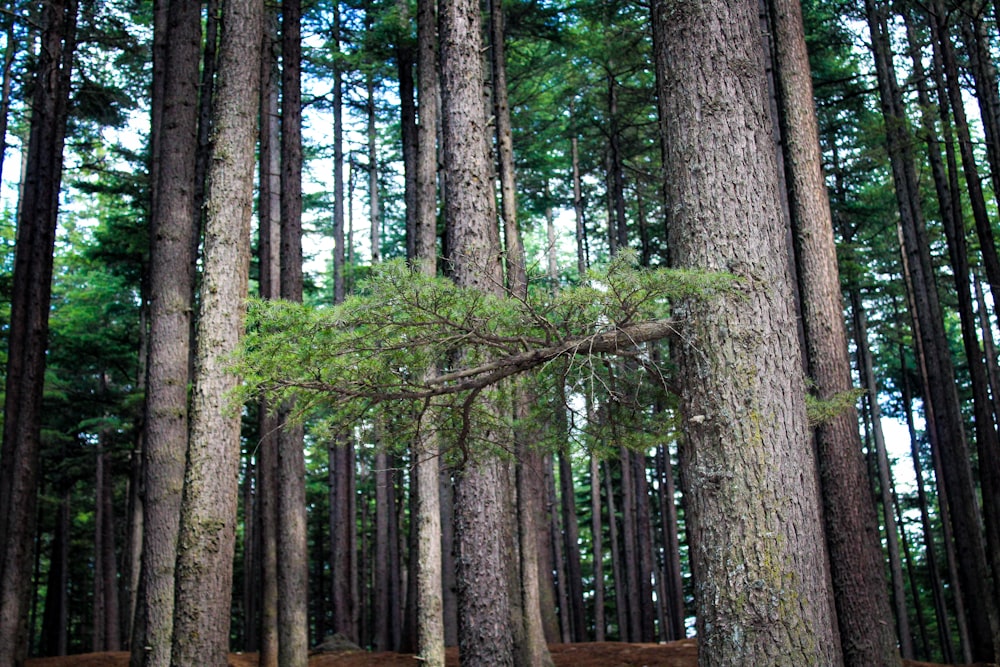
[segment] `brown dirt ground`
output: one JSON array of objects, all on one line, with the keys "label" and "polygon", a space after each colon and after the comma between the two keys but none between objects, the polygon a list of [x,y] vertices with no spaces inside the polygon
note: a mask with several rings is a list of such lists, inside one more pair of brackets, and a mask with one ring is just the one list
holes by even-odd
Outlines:
[{"label": "brown dirt ground", "polygon": [[[680,641],[663,644],[630,644],[614,642],[549,645],[556,667],[697,667],[697,647],[694,638]],[[354,651],[338,653],[316,654],[310,657],[309,667],[415,667],[421,663],[410,655]],[[124,652],[87,654],[65,657],[32,659],[27,661],[26,667],[128,667],[128,654]],[[230,654],[229,667],[256,667],[257,655],[249,654]],[[458,667],[457,649],[450,648],[447,657],[448,667]],[[929,663],[904,661],[904,667],[942,667]]]}]

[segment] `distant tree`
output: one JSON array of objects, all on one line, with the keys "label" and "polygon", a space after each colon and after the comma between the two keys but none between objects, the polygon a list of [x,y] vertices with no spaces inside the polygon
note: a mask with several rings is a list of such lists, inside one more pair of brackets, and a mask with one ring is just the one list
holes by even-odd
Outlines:
[{"label": "distant tree", "polygon": [[22,665],[28,650],[27,626],[34,544],[43,396],[55,237],[62,179],[63,155],[75,45],[78,3],[74,0],[56,0],[46,5],[42,14],[43,28],[31,107],[31,119],[19,213],[16,251],[12,281],[10,324],[8,338],[2,451],[0,455],[0,652],[0,665]]}]

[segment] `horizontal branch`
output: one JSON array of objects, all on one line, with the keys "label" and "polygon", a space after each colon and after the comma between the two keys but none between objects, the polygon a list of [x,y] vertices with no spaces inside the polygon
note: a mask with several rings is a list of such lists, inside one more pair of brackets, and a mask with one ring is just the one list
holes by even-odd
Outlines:
[{"label": "horizontal branch", "polygon": [[668,337],[674,330],[675,321],[667,319],[635,323],[596,334],[563,340],[550,345],[493,359],[478,365],[433,377],[423,384],[408,390],[386,391],[384,386],[365,386],[319,381],[280,381],[279,386],[293,387],[334,394],[347,398],[365,398],[377,401],[402,400],[426,400],[434,397],[481,390],[507,378],[543,365],[565,355],[626,354],[635,350],[638,345]]}]

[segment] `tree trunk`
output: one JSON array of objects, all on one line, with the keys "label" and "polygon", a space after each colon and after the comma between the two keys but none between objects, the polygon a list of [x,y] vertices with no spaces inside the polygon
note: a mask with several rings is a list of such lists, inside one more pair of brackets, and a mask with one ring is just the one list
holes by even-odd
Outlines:
[{"label": "tree trunk", "polygon": [[605,641],[606,625],[605,615],[603,543],[603,535],[601,515],[600,468],[597,456],[591,453],[590,460],[591,525],[594,575],[594,624],[595,630],[594,641],[601,642]]},{"label": "tree trunk", "polygon": [[558,504],[556,490],[555,473],[551,455],[547,455],[546,488],[548,499],[552,557],[555,582],[555,592],[557,603],[559,627],[559,638],[562,643],[570,643],[572,639],[572,626],[565,560],[563,550],[563,531],[561,527],[561,513],[557,510]]},{"label": "tree trunk", "polygon": [[[921,522],[924,544],[924,553],[928,575],[932,590],[932,596],[937,624],[942,661],[948,664],[955,662],[952,640],[951,624],[945,600],[937,557],[937,548],[931,523],[917,436],[912,413],[912,393],[906,379],[908,375],[904,364],[901,374],[903,378],[902,395],[903,403],[909,434],[910,450],[917,490],[917,496],[921,517]],[[902,364],[905,357],[904,350],[900,348],[900,359]]]},{"label": "tree trunk", "polygon": [[[837,664],[841,662],[822,528],[817,472],[810,450],[798,345],[769,116],[767,89],[756,4],[731,4],[716,0],[702,3],[663,2],[653,20],[662,22],[669,58],[660,91],[666,116],[666,190],[673,213],[667,235],[673,263],[678,268],[733,272],[743,280],[740,297],[726,295],[679,304],[685,316],[682,333],[674,351],[680,378],[698,378],[697,382],[682,382],[680,401],[685,433],[681,454],[698,619],[699,664]],[[735,535],[725,518],[739,507],[742,529]],[[775,541],[760,543],[761,534],[775,534]]]},{"label": "tree trunk", "polygon": [[[341,303],[346,296],[345,281],[345,238],[344,173],[343,98],[343,77],[341,61],[336,57],[341,55],[341,22],[339,1],[335,0],[333,4],[333,17],[332,36],[334,56],[333,73],[333,139],[334,157],[333,161],[334,197],[334,303]],[[337,536],[331,535],[331,539],[336,543]]]},{"label": "tree trunk", "polygon": [[[278,562],[278,662],[283,667],[304,667],[308,660],[308,561],[305,492],[304,434],[302,424],[289,423],[293,405],[281,405],[278,412],[277,473],[277,510],[276,551]],[[301,42],[301,0],[283,0],[281,22],[282,50],[281,89],[280,259],[280,295],[284,300],[302,302],[302,161]]]},{"label": "tree trunk", "polygon": [[629,631],[628,618],[625,599],[625,578],[623,572],[621,549],[618,537],[618,523],[611,471],[610,465],[605,461],[605,482],[608,512],[609,538],[611,547],[611,551],[615,609],[618,628],[618,641],[629,642]]},{"label": "tree trunk", "polygon": [[659,493],[660,513],[663,533],[664,565],[661,577],[665,580],[667,594],[663,604],[667,607],[667,622],[669,627],[663,633],[667,641],[679,640],[686,637],[684,596],[680,557],[677,508],[675,500],[676,492],[670,451],[666,444],[659,447],[657,467],[660,478],[658,487]]},{"label": "tree trunk", "polygon": [[34,548],[43,395],[54,244],[58,215],[64,140],[76,30],[77,0],[54,1],[45,5],[43,31],[34,87],[25,172],[20,203],[9,320],[3,432],[3,446],[0,452],[0,649],[0,665],[21,665],[28,650],[28,605]]},{"label": "tree trunk", "polygon": [[[280,198],[281,186],[280,149],[278,12],[276,7],[266,7],[261,46],[260,138],[258,256],[260,296],[266,300],[280,297]],[[267,402],[262,399],[259,410],[260,418],[257,470],[257,490],[260,543],[260,615],[258,661],[259,667],[278,667],[278,622],[277,547],[276,543],[278,482],[277,477],[278,421]]]},{"label": "tree trunk", "polygon": [[197,107],[201,40],[200,3],[192,0],[168,0],[165,30],[161,120],[152,127],[161,129],[152,139],[159,152],[154,152],[150,260],[150,327],[144,463],[144,520],[141,595],[136,624],[141,633],[133,637],[130,659],[133,667],[165,667],[169,664],[175,592],[174,573],[185,460],[188,442],[188,395],[194,279],[193,271],[198,212],[194,201],[197,140]]},{"label": "tree trunk", "polygon": [[954,367],[948,348],[919,199],[919,190],[905,111],[893,68],[886,24],[886,9],[873,0],[865,0],[866,13],[870,27],[882,108],[886,121],[887,141],[900,215],[902,247],[912,287],[913,318],[926,364],[928,395],[925,399],[934,412],[934,421],[941,458],[944,485],[948,495],[960,577],[969,619],[973,658],[977,660],[994,660],[997,641],[995,615],[987,599],[991,592],[982,582],[989,581],[986,554],[960,405],[956,387]]},{"label": "tree trunk", "polygon": [[[413,450],[414,482],[411,494],[417,494],[414,518],[417,545],[415,562],[411,566],[411,575],[416,577],[417,637],[417,652],[428,667],[443,667],[445,642],[443,609],[442,544],[439,449],[436,434],[430,428],[421,431],[415,441]],[[417,127],[416,179],[414,235],[415,266],[426,275],[436,275],[437,179],[437,134],[439,103],[437,52],[436,3],[432,0],[420,0],[417,5],[418,35],[419,123]]]},{"label": "tree trunk", "polygon": [[66,656],[68,647],[68,608],[70,525],[70,491],[62,491],[57,511],[50,557],[40,643],[43,656]]},{"label": "tree trunk", "polygon": [[[977,228],[991,229],[975,163],[960,89],[957,83],[957,70],[951,45],[945,36],[937,48],[935,62],[944,68],[935,66],[935,80],[939,88],[939,104],[948,165],[948,181],[946,186],[937,145],[934,141],[932,118],[925,118],[925,130],[928,134],[930,156],[940,203],[943,223],[955,287],[963,341],[972,389],[975,430],[979,465],[980,488],[985,526],[987,553],[995,587],[1000,583],[1000,440],[996,427],[994,401],[991,397],[986,367],[976,331],[977,324],[970,284],[971,267],[956,164],[948,114],[949,103],[954,116],[967,188]],[[993,238],[980,230],[979,237],[984,259],[988,253],[985,243]],[[931,33],[941,37],[947,34],[942,24]],[[999,619],[995,616],[1000,610],[994,609],[994,625]],[[942,83],[942,76],[948,80],[946,85]],[[994,627],[995,638],[1000,628]]]},{"label": "tree trunk", "polygon": [[[503,280],[487,138],[487,120],[482,102],[481,33],[478,3],[467,0],[441,0],[439,16],[444,166],[448,187],[445,210],[449,251],[453,276],[458,285],[494,294],[502,294]],[[513,651],[510,604],[506,574],[503,505],[506,465],[494,455],[478,452],[456,471],[455,509],[456,575],[458,586],[459,650],[461,662],[467,667],[513,665]],[[505,433],[484,433],[476,435],[488,442],[493,437],[506,438]],[[480,400],[489,400],[488,392]]]},{"label": "tree trunk", "polygon": [[228,403],[239,378],[230,372],[230,365],[244,328],[249,267],[250,225],[252,212],[254,150],[257,131],[263,3],[258,0],[227,1],[223,13],[218,86],[213,104],[214,156],[209,170],[206,203],[206,235],[201,314],[199,319],[191,423],[191,436],[178,543],[176,605],[171,663],[175,665],[227,665],[233,557],[237,508],[240,443],[240,416]]},{"label": "tree trunk", "polygon": [[[813,104],[812,85],[799,0],[768,0],[775,66],[775,77],[784,162],[807,363],[807,371],[819,400],[831,400],[853,389],[831,215],[823,177],[817,124]],[[848,667],[899,666],[900,660],[896,637],[888,624],[871,623],[871,618],[889,618],[890,607],[885,584],[884,565],[871,487],[866,483],[856,409],[852,406],[818,426],[814,432],[819,469],[826,540],[829,549],[833,590],[845,663]],[[912,658],[904,604],[900,632],[904,657]]]}]

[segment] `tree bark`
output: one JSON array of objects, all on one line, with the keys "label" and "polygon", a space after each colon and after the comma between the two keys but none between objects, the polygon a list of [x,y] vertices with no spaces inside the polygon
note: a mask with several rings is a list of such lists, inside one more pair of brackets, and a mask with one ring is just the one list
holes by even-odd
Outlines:
[{"label": "tree bark", "polygon": [[[784,162],[805,345],[807,371],[819,400],[830,400],[853,389],[831,214],[824,181],[810,70],[799,0],[768,0],[775,69],[775,77]],[[833,589],[845,665],[849,667],[898,666],[901,660],[891,625],[870,622],[874,618],[888,618],[890,612],[878,526],[871,489],[866,483],[856,409],[852,406],[817,427],[814,432],[819,469],[826,540],[829,549]],[[913,658],[904,606],[899,630],[904,657]]]},{"label": "tree bark", "polygon": [[34,548],[44,381],[55,233],[57,224],[68,101],[76,32],[77,0],[54,1],[44,6],[40,54],[37,64],[24,177],[20,201],[10,309],[4,411],[3,446],[0,452],[0,649],[0,665],[21,665],[28,650],[28,605]]},{"label": "tree bark", "polygon": [[[161,121],[153,123],[154,156],[150,259],[150,327],[144,463],[144,525],[142,559],[141,603],[138,608],[136,626],[140,633],[132,637],[131,658],[132,667],[165,667],[169,664],[175,592],[174,572],[185,459],[188,443],[188,395],[194,279],[194,249],[199,212],[195,205],[195,174],[197,143],[197,111],[199,62],[201,50],[200,3],[189,0],[169,0],[166,4]],[[154,94],[161,85],[154,79]]]},{"label": "tree bark", "polygon": [[189,455],[186,473],[178,547],[174,633],[171,662],[175,666],[198,664],[222,667],[227,665],[233,557],[238,494],[240,415],[228,402],[239,379],[228,368],[243,333],[249,269],[250,225],[252,215],[254,150],[257,131],[263,3],[258,0],[235,0],[226,3],[223,12],[218,85],[213,105],[214,154],[209,171],[206,204],[206,235],[201,315],[198,327]]},{"label": "tree bark", "polygon": [[[482,47],[479,5],[471,0],[441,0],[439,21],[444,164],[448,187],[445,208],[450,266],[457,285],[502,295],[504,285],[489,156],[487,121],[482,99],[483,82],[480,55]],[[458,586],[459,650],[461,662],[468,667],[513,665],[513,634],[504,544],[504,505],[505,464],[494,454],[476,453],[456,471],[455,511],[456,575]],[[507,433],[477,433],[487,442],[494,438],[506,439]],[[479,400],[490,401],[488,389]]]},{"label": "tree bark", "polygon": [[[277,475],[277,522],[276,541],[278,568],[278,662],[283,667],[304,667],[308,660],[308,561],[305,492],[304,432],[301,424],[291,423],[292,405],[281,405],[278,412]],[[284,300],[302,302],[302,162],[301,39],[301,0],[283,0],[281,29],[282,43],[281,95],[280,294]]]},{"label": "tree bark", "polygon": [[[675,267],[736,273],[746,282],[740,299],[729,297],[678,304],[686,316],[674,353],[680,376],[699,380],[682,384],[680,405],[685,434],[681,456],[698,615],[699,661],[702,665],[745,664],[837,664],[841,662],[822,527],[817,472],[810,448],[800,361],[769,116],[768,97],[756,4],[708,2],[663,1],[653,20],[662,22],[669,58],[660,89],[666,113],[667,193],[671,213],[668,241]],[[742,529],[735,535],[724,518],[739,507]],[[761,534],[775,534],[774,542],[760,543]]]}]

